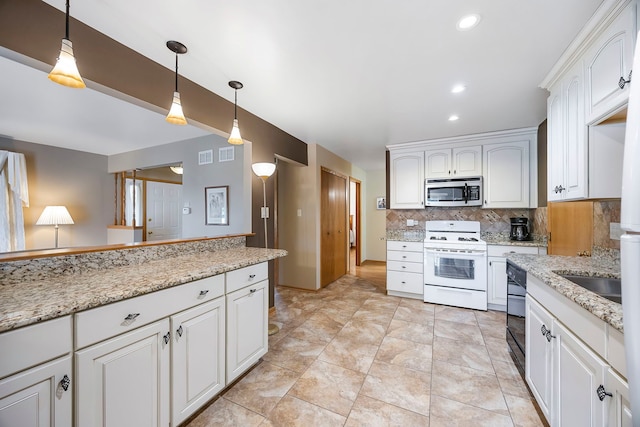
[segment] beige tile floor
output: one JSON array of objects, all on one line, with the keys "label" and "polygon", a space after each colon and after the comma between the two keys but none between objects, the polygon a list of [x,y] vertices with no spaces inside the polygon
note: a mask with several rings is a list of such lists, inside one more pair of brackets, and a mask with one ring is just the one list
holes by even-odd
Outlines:
[{"label": "beige tile floor", "polygon": [[505,313],[491,311],[485,312],[428,304],[415,300],[386,296],[382,284],[351,275],[347,275],[316,293],[280,287],[276,288],[276,312],[269,320],[281,328],[279,333],[270,337],[269,350],[260,363],[189,423],[188,427],[219,426],[431,426],[543,426],[526,387],[508,353],[504,337]]}]

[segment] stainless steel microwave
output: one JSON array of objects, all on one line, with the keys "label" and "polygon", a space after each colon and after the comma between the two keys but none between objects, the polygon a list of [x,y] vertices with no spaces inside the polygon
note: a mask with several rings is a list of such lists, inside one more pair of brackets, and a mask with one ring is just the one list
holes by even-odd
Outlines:
[{"label": "stainless steel microwave", "polygon": [[482,193],[482,177],[473,177],[471,178],[437,179],[429,179],[425,180],[425,206],[455,207],[456,206],[482,206],[483,202]]}]

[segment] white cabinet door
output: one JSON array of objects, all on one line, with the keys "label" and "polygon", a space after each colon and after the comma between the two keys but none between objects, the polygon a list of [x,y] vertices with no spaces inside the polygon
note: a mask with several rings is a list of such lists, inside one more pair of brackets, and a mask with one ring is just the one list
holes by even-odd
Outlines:
[{"label": "white cabinet door", "polygon": [[70,383],[72,375],[71,356],[68,356],[43,364],[0,381],[0,426],[41,427],[70,427],[72,423],[72,394],[73,384]]},{"label": "white cabinet door", "polygon": [[604,383],[604,378],[607,365],[592,351],[561,324],[556,321],[553,327],[553,333],[555,342],[554,367],[555,387],[556,391],[554,415],[552,425],[560,427],[589,426],[598,426],[605,425],[604,414],[604,404],[598,399],[597,388]]},{"label": "white cabinet door", "polygon": [[604,118],[612,112],[626,103],[629,95],[629,83],[621,90],[618,84],[621,77],[628,81],[632,65],[634,42],[636,35],[634,31],[635,25],[634,1],[630,3],[598,39],[596,43],[586,56],[585,61],[585,67],[587,78],[587,88],[586,92],[588,109],[587,114],[587,123],[592,123]]},{"label": "white cabinet door", "polygon": [[453,169],[452,177],[473,177],[482,175],[482,146],[472,146],[468,147],[452,148]]},{"label": "white cabinet door", "polygon": [[491,309],[505,311],[507,302],[507,287],[506,264],[506,259],[502,257],[488,257],[488,295],[487,295],[489,307]]},{"label": "white cabinet door", "polygon": [[426,173],[425,174],[426,178],[451,178],[452,166],[451,149],[447,148],[446,149],[426,150],[424,154],[425,158]]},{"label": "white cabinet door", "polygon": [[562,96],[562,88],[560,83],[556,87],[552,88],[547,104],[548,117],[547,130],[547,200],[551,202],[561,200],[563,196],[562,192],[558,191],[560,186],[564,184],[564,164],[565,154],[564,150],[565,146],[563,133],[564,127],[564,121]]},{"label": "white cabinet door", "polygon": [[484,193],[485,202],[483,207],[498,208],[528,208],[530,191],[529,162],[529,140],[483,145]]},{"label": "white cabinet door", "polygon": [[526,353],[525,374],[526,380],[544,415],[548,421],[551,419],[552,401],[553,353],[552,349],[553,345],[552,338],[547,339],[546,334],[542,331],[548,331],[552,335],[553,318],[547,310],[546,310],[527,294],[526,299]]},{"label": "white cabinet door", "polygon": [[217,299],[175,315],[171,317],[172,345],[172,367],[171,371],[172,399],[172,425],[177,426],[225,387],[225,300],[223,296]]},{"label": "white cabinet door", "polygon": [[632,420],[631,408],[629,400],[629,392],[628,383],[617,374],[610,368],[607,371],[605,392],[610,394],[603,395],[603,398],[607,412],[608,426],[613,427],[633,427]]},{"label": "white cabinet door", "polygon": [[563,166],[564,171],[564,189],[560,191],[562,198],[566,200],[583,198],[587,197],[587,170],[588,160],[586,131],[584,115],[584,92],[582,71],[580,67],[574,67],[574,71],[563,84],[565,117],[565,150]]},{"label": "white cabinet door", "polygon": [[403,209],[424,208],[424,175],[425,171],[424,164],[424,151],[412,153],[390,153],[390,199],[389,207],[392,209]]},{"label": "white cabinet door", "polygon": [[75,425],[85,427],[97,426],[108,427],[118,427],[165,426],[169,425],[169,377],[170,347],[169,319],[164,319],[76,352],[76,406],[76,420]]},{"label": "white cabinet door", "polygon": [[267,352],[268,346],[268,279],[226,295],[227,321],[227,383],[230,383],[254,364]]}]

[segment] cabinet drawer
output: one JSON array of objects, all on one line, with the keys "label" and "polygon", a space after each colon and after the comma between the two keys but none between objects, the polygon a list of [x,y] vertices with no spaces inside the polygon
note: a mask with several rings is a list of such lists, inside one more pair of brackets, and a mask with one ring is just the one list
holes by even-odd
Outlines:
[{"label": "cabinet drawer", "polygon": [[224,275],[218,275],[159,291],[78,313],[75,316],[76,349],[82,348],[92,344],[128,331],[183,310],[224,295]]},{"label": "cabinet drawer", "polygon": [[387,261],[387,271],[405,272],[418,273],[423,274],[423,263],[416,263],[400,261]]},{"label": "cabinet drawer", "polygon": [[424,286],[423,276],[422,274],[405,272],[389,271],[387,273],[387,290],[404,292],[418,294],[422,295]]},{"label": "cabinet drawer", "polygon": [[418,252],[422,253],[424,244],[423,242],[416,242],[394,241],[387,241],[387,250],[400,251]]},{"label": "cabinet drawer", "polygon": [[268,279],[268,265],[267,261],[262,263],[253,265],[234,270],[226,273],[226,293],[232,292],[234,291],[259,282]]},{"label": "cabinet drawer", "polygon": [[504,254],[510,253],[525,254],[538,254],[539,247],[535,246],[526,246],[504,245],[488,245],[487,250],[489,256],[493,256],[504,257]]},{"label": "cabinet drawer", "polygon": [[71,315],[6,332],[0,334],[0,379],[68,353],[72,351],[72,330]]},{"label": "cabinet drawer", "polygon": [[398,261],[407,262],[422,263],[424,262],[422,250],[421,252],[414,252],[392,251],[387,251],[387,261]]}]

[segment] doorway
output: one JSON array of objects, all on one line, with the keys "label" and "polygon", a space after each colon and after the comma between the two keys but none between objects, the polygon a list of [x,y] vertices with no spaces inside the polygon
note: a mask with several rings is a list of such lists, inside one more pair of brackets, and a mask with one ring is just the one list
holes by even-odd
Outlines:
[{"label": "doorway", "polygon": [[347,198],[348,178],[328,169],[321,168],[321,215],[320,219],[321,227],[321,270],[320,285],[323,287],[333,282],[347,273],[349,235],[348,231],[347,204]]}]

